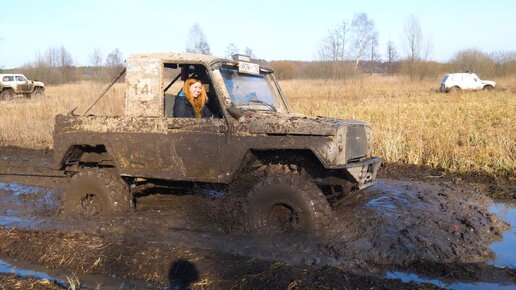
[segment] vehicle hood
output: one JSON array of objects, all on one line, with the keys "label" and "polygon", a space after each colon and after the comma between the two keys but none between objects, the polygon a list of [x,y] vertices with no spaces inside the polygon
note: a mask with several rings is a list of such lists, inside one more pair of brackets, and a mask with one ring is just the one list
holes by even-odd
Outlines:
[{"label": "vehicle hood", "polygon": [[336,135],[337,129],[344,126],[357,125],[363,125],[367,126],[366,122],[348,119],[342,119],[322,117],[315,117],[292,114],[286,114],[267,112],[256,112],[251,114],[247,114],[239,119],[237,126],[239,131],[255,134],[269,134],[308,135],[331,136]]},{"label": "vehicle hood", "polygon": [[40,81],[35,80],[33,81],[32,81],[34,85],[39,86],[44,86],[44,83]]}]

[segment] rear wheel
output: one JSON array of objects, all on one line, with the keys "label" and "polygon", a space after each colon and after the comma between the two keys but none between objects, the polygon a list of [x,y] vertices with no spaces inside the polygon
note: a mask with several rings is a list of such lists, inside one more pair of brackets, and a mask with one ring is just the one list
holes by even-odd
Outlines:
[{"label": "rear wheel", "polygon": [[6,89],[1,92],[0,93],[0,100],[9,100],[13,99],[15,95],[13,90],[11,89]]},{"label": "rear wheel", "polygon": [[461,89],[459,87],[455,86],[453,88],[452,86],[449,90],[449,93],[457,93],[461,91]]},{"label": "rear wheel", "polygon": [[321,191],[314,183],[309,180],[308,176],[289,171],[281,173],[275,168],[270,168],[266,174],[253,188],[248,196],[249,223],[251,230],[255,231],[276,233],[281,232],[318,232],[330,224],[333,214],[330,206],[324,195]]},{"label": "rear wheel", "polygon": [[82,215],[89,216],[109,214],[125,212],[132,210],[132,200],[127,183],[123,180],[115,170],[94,168],[89,170],[82,171],[72,176],[70,183],[64,193],[62,200],[62,212],[74,215]]}]

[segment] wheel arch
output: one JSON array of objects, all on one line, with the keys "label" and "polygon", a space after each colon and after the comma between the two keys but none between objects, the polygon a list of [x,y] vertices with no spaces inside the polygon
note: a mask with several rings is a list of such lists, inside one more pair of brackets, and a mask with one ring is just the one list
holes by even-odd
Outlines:
[{"label": "wheel arch", "polygon": [[236,179],[249,168],[273,164],[287,164],[296,165],[305,169],[309,172],[324,169],[324,165],[320,158],[311,149],[249,149],[243,157],[239,167],[232,176],[230,182]]},{"label": "wheel arch", "polygon": [[68,171],[76,171],[83,167],[104,167],[109,168],[118,167],[114,158],[109,149],[110,148],[103,144],[90,145],[92,144],[75,144],[68,147],[59,163],[58,169]]},{"label": "wheel arch", "polygon": [[44,86],[34,86],[33,90],[31,91],[34,92],[39,89],[40,90],[43,92],[44,92],[45,88]]}]

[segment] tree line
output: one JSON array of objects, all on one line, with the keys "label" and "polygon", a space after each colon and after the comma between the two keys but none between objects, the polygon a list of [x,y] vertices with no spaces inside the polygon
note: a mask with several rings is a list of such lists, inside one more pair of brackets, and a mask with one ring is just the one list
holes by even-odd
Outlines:
[{"label": "tree line", "polygon": [[13,72],[22,73],[33,80],[39,80],[51,85],[75,82],[85,80],[101,81],[102,80],[108,81],[114,78],[124,68],[124,60],[121,51],[117,48],[112,51],[104,58],[102,53],[99,49],[95,49],[90,56],[90,66],[75,66],[72,55],[63,45],[59,47],[50,47],[45,52],[37,54],[35,60],[24,64],[20,68],[4,70],[6,72]]},{"label": "tree line", "polygon": [[[441,63],[429,60],[432,48],[432,41],[424,35],[418,18],[413,15],[409,16],[404,24],[403,46],[404,56],[390,38],[382,47],[379,42],[379,36],[373,20],[364,13],[358,13],[350,21],[344,20],[334,28],[328,30],[327,35],[322,38],[318,53],[319,59],[315,61],[268,61],[258,58],[250,47],[239,49],[235,43],[229,43],[226,48],[224,57],[230,59],[234,55],[240,53],[250,56],[254,60],[267,65],[274,69],[276,76],[280,79],[306,78],[311,79],[344,79],[353,77],[359,74],[407,75],[412,79],[420,79],[442,77],[443,73],[472,71],[484,78],[516,74],[516,51],[502,51],[486,53],[478,49],[467,49],[457,52],[451,60],[445,63]],[[71,54],[62,46],[49,48],[43,54],[38,54],[33,62],[27,63],[15,71],[24,73],[32,79],[42,80],[48,84],[58,84],[85,80],[108,81],[118,75],[124,65],[124,59],[120,50],[116,48],[105,56],[99,49],[94,49],[90,57],[88,66],[75,67]],[[190,29],[185,51],[211,55],[211,49],[207,38],[199,24],[195,23]]]}]

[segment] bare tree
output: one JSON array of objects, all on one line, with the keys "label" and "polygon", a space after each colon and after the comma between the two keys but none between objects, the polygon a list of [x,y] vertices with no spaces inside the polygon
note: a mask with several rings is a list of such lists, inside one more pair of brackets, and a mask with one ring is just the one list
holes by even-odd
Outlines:
[{"label": "bare tree", "polygon": [[426,62],[429,56],[431,48],[431,44],[430,40],[426,40],[423,35],[420,24],[419,19],[413,15],[410,15],[405,24],[404,31],[406,39],[407,59],[408,63],[405,64],[405,71],[410,75],[411,80],[417,73],[422,80],[428,73],[428,65]]},{"label": "bare tree", "polygon": [[123,63],[122,54],[118,48],[117,48],[107,55],[105,64],[106,64],[107,67],[111,67],[111,68],[115,67],[119,67],[118,68],[123,66]]},{"label": "bare tree", "polygon": [[97,48],[96,47],[90,57],[90,64],[94,67],[98,67],[102,66],[103,62],[103,59],[102,52]]},{"label": "bare tree", "polygon": [[227,59],[231,59],[234,54],[238,54],[239,53],[239,49],[238,48],[234,43],[231,43],[226,47],[225,56]]},{"label": "bare tree", "polygon": [[102,68],[103,64],[103,56],[101,51],[97,48],[95,48],[90,56],[90,65],[93,66],[89,69],[93,79],[97,81],[101,81],[104,77],[102,73],[101,73],[104,69]]},{"label": "bare tree", "polygon": [[61,74],[61,81],[66,83],[72,80],[73,78],[72,74],[73,72],[73,60],[71,54],[63,47],[65,46],[61,46],[58,50],[58,67],[60,68]]},{"label": "bare tree", "polygon": [[244,54],[248,56],[252,59],[256,59],[256,57],[253,52],[251,48],[247,47],[244,50]]},{"label": "bare tree", "polygon": [[422,61],[426,61],[428,59],[431,49],[432,45],[430,40],[425,38],[422,32],[419,19],[413,15],[410,15],[406,22],[404,29],[405,36],[406,38],[407,58],[410,62]]},{"label": "bare tree", "polygon": [[[108,75],[109,78],[113,78],[118,75],[121,71],[124,65],[123,64],[123,59],[122,54],[118,48],[117,48],[107,55],[105,63],[106,68],[105,71]],[[119,80],[122,81],[122,79]]]},{"label": "bare tree", "polygon": [[37,56],[37,64],[41,66],[47,66],[53,68],[57,67],[58,65],[58,49],[54,47],[51,47],[47,49],[43,55],[39,54]]},{"label": "bare tree", "polygon": [[386,53],[388,62],[391,63],[397,60],[398,58],[398,53],[394,43],[391,39],[387,43]]},{"label": "bare tree", "polygon": [[420,56],[422,52],[423,42],[423,36],[420,25],[419,19],[413,15],[410,15],[405,24],[404,31],[406,39],[407,49],[407,56],[408,60],[412,63],[418,60],[420,60]]},{"label": "bare tree", "polygon": [[73,60],[71,54],[62,46],[60,47],[53,47],[49,48],[42,54],[38,53],[34,62],[25,64],[23,68],[27,74],[29,74],[32,78],[42,80],[50,84],[58,84],[76,80],[77,78],[73,64]]},{"label": "bare tree", "polygon": [[492,58],[496,65],[496,74],[500,76],[505,76],[508,74],[514,74],[516,71],[516,51],[495,51],[490,54],[491,59]]},{"label": "bare tree", "polygon": [[351,28],[353,35],[353,45],[355,64],[355,71],[357,70],[359,62],[367,53],[367,48],[370,43],[377,33],[375,28],[374,21],[368,18],[367,14],[363,13],[355,15],[351,23]]},{"label": "bare tree", "polygon": [[58,50],[58,66],[61,67],[69,67],[73,65],[73,60],[71,54],[63,47],[65,46],[61,46]]},{"label": "bare tree", "polygon": [[395,63],[398,59],[398,53],[396,48],[392,40],[389,40],[387,43],[386,51],[387,61],[387,73],[392,74],[394,71],[394,61]]},{"label": "bare tree", "polygon": [[321,60],[338,61],[344,60],[347,56],[347,48],[349,33],[349,27],[346,21],[344,21],[334,29],[329,31],[327,36],[323,41],[323,45],[320,51],[320,56]]},{"label": "bare tree", "polygon": [[197,23],[195,23],[190,30],[189,37],[186,50],[188,52],[200,53],[209,55],[211,54],[210,49],[210,47],[202,30],[200,25]]},{"label": "bare tree", "polygon": [[451,62],[457,71],[467,71],[474,72],[482,76],[493,76],[495,71],[495,62],[490,56],[483,52],[477,49],[467,49],[458,52],[452,60]]},{"label": "bare tree", "polygon": [[372,33],[369,44],[370,50],[370,61],[373,62],[378,60],[380,56],[377,51],[378,49],[379,42],[378,39],[378,35],[377,31],[374,31],[374,33]]}]

